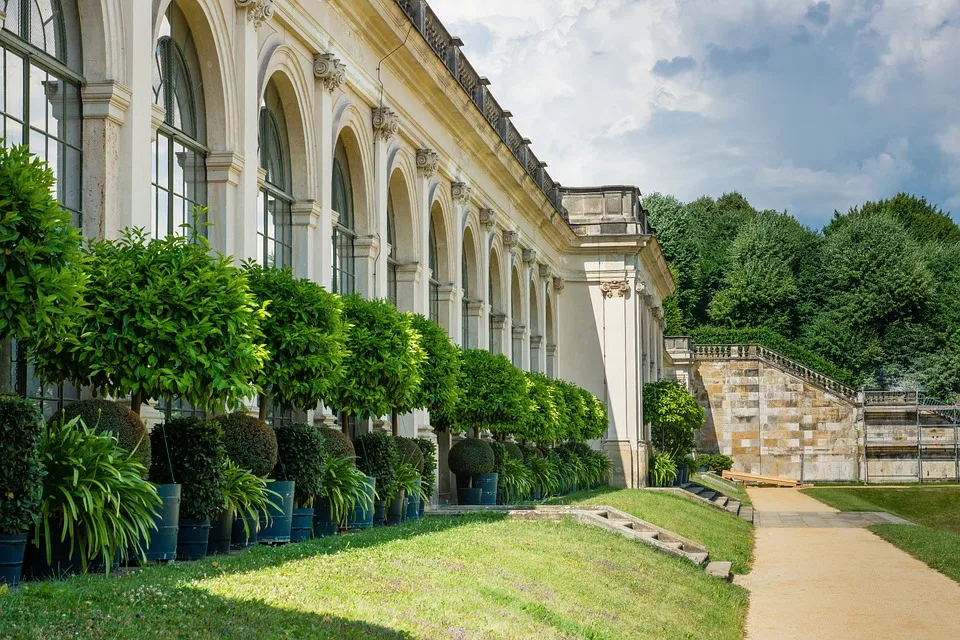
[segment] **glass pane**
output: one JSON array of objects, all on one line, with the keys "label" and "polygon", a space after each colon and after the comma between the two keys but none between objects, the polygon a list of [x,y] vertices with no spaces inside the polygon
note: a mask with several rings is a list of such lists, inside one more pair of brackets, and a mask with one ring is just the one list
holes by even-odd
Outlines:
[{"label": "glass pane", "polygon": [[24,61],[17,55],[7,51],[6,54],[6,75],[5,79],[6,103],[6,113],[14,118],[23,119],[23,110],[25,98],[23,90]]},{"label": "glass pane", "polygon": [[156,196],[157,222],[155,229],[155,237],[164,237],[170,233],[169,206],[169,194],[163,189],[158,187]]},{"label": "glass pane", "polygon": [[180,143],[174,143],[174,160],[172,168],[172,172],[171,191],[175,194],[186,195],[186,187],[184,177],[184,166],[187,161],[188,163],[186,149]]},{"label": "glass pane", "polygon": [[169,166],[170,140],[163,135],[158,133],[156,146],[157,184],[164,189],[169,189]]},{"label": "glass pane", "polygon": [[[29,68],[30,115],[29,120],[31,126],[39,129],[46,130],[46,122],[48,111],[49,100],[45,99],[47,92],[45,85],[47,74],[43,70],[36,66],[31,64]],[[56,91],[52,97],[56,99]]]}]

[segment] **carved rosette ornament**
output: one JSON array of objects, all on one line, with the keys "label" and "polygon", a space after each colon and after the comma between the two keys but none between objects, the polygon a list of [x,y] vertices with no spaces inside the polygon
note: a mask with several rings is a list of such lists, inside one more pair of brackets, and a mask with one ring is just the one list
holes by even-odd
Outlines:
[{"label": "carved rosette ornament", "polygon": [[245,8],[247,11],[247,19],[252,22],[256,31],[262,24],[262,23],[270,19],[274,13],[275,9],[274,4],[276,0],[235,0],[236,5],[241,9]]},{"label": "carved rosette ornament", "polygon": [[643,294],[646,288],[646,284],[645,282],[641,280],[637,280],[635,287],[635,290],[637,294]]},{"label": "carved rosette ornament", "polygon": [[397,114],[392,110],[387,107],[375,107],[373,110],[373,127],[375,136],[385,141],[389,140],[398,133],[399,127],[399,119]]},{"label": "carved rosette ornament", "polygon": [[545,264],[539,264],[539,273],[540,277],[546,280],[550,279],[552,275],[552,271],[550,266]]},{"label": "carved rosette ornament", "polygon": [[496,220],[496,213],[493,209],[487,208],[481,208],[479,211],[479,220],[489,231],[495,226]]},{"label": "carved rosette ornament", "polygon": [[345,77],[346,65],[331,53],[322,53],[314,55],[314,73],[317,78],[321,80],[325,88],[331,92],[342,86],[345,81]]},{"label": "carved rosette ornament", "polygon": [[605,299],[614,297],[623,298],[630,289],[629,284],[624,280],[619,280],[617,281],[609,281],[601,283],[601,291]]},{"label": "carved rosette ornament", "polygon": [[517,231],[503,231],[503,242],[504,246],[508,248],[508,250],[515,248],[519,244],[520,238],[520,233]]},{"label": "carved rosette ornament", "polygon": [[468,203],[472,195],[472,187],[462,182],[453,182],[451,185],[451,197],[456,203],[463,204]]},{"label": "carved rosette ornament", "polygon": [[565,282],[563,278],[558,276],[553,276],[553,288],[555,293],[559,294],[564,290]]},{"label": "carved rosette ornament", "polygon": [[416,153],[416,163],[417,169],[421,177],[427,178],[431,177],[438,171],[439,165],[439,156],[437,152],[431,149],[418,149]]},{"label": "carved rosette ornament", "polygon": [[536,262],[538,255],[537,250],[532,248],[523,249],[522,258],[523,262],[531,265]]}]

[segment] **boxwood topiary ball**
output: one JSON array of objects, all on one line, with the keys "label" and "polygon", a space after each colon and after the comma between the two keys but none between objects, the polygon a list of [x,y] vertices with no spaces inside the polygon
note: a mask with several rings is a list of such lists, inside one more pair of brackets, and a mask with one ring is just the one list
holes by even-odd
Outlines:
[{"label": "boxwood topiary ball", "polygon": [[501,473],[503,466],[503,461],[507,454],[507,450],[504,443],[499,441],[492,441],[489,443],[494,455],[494,465],[493,472]]},{"label": "boxwood topiary ball", "polygon": [[458,441],[451,449],[448,456],[448,465],[451,471],[458,475],[474,476],[492,472],[495,464],[493,449],[488,442],[478,439],[469,438]]},{"label": "boxwood topiary ball", "polygon": [[120,448],[132,453],[134,458],[140,462],[148,471],[151,464],[151,442],[144,424],[136,413],[113,401],[100,398],[94,398],[66,404],[61,411],[50,419],[50,423],[65,423],[77,417],[87,426],[95,429],[101,433],[109,433],[117,439]]},{"label": "boxwood topiary ball", "polygon": [[323,436],[325,442],[324,447],[329,457],[333,458],[352,457],[356,457],[354,447],[349,437],[344,434],[341,430],[328,427],[321,427],[319,430]]},{"label": "boxwood topiary ball", "polygon": [[532,458],[540,458],[544,457],[542,452],[536,447],[531,445],[526,445],[521,447],[525,462],[529,461]]},{"label": "boxwood topiary ball", "polygon": [[513,442],[504,442],[504,445],[509,456],[519,461],[523,461],[523,453],[521,447],[517,444]]},{"label": "boxwood topiary ball", "polygon": [[399,458],[401,463],[406,462],[410,464],[421,474],[423,473],[424,461],[422,453],[419,446],[414,439],[402,437],[397,437],[397,443]]},{"label": "boxwood topiary ball", "polygon": [[251,415],[239,411],[226,415],[218,416],[213,419],[221,425],[224,435],[224,444],[229,458],[240,467],[249,470],[258,477],[266,477],[272,472],[276,464],[278,448],[276,434],[270,426]]}]

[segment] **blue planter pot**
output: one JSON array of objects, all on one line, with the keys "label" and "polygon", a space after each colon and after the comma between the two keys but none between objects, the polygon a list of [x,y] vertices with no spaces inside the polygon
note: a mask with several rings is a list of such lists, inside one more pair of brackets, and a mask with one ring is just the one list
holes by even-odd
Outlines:
[{"label": "blue planter pot", "polygon": [[27,540],[27,532],[10,535],[0,533],[0,584],[15,586],[20,582]]},{"label": "blue planter pot", "polygon": [[425,501],[420,501],[418,507],[418,515],[421,520],[424,517],[425,509]]},{"label": "blue planter pot", "polygon": [[[171,561],[177,557],[177,545],[179,526],[179,518],[181,495],[181,484],[161,484],[156,487],[162,504],[154,514],[154,519],[157,529],[151,532],[149,544],[144,545],[141,539],[141,544],[144,548],[146,561]],[[135,558],[137,553],[130,553],[130,558]]]},{"label": "blue planter pot", "polygon": [[406,511],[407,503],[405,490],[399,489],[394,495],[388,504],[386,515],[386,526],[394,526],[402,524]]},{"label": "blue planter pot", "polygon": [[[373,509],[357,504],[348,516],[348,521],[347,525],[348,529],[365,529],[373,527],[374,519]],[[371,501],[375,494],[375,478],[366,475],[366,482],[368,486],[368,494]]]},{"label": "blue planter pot", "polygon": [[[420,520],[420,502],[421,502],[419,494],[415,493],[407,497],[407,505],[405,517],[408,520]],[[422,480],[418,479],[416,483],[418,487],[422,484]]]},{"label": "blue planter pot", "polygon": [[318,497],[315,503],[313,519],[313,538],[320,538],[332,536],[337,534],[339,528],[338,523],[333,520],[328,499],[323,497]]},{"label": "blue planter pot", "polygon": [[180,522],[177,545],[177,560],[185,561],[202,559],[206,557],[211,527],[209,519],[202,520],[182,518]]},{"label": "blue planter pot", "polygon": [[311,536],[314,513],[314,508],[299,508],[294,510],[292,518],[292,522],[290,542],[300,542],[309,540]]},{"label": "blue planter pot", "polygon": [[258,534],[258,542],[271,544],[278,543],[290,543],[293,516],[295,481],[275,481],[268,483],[268,488],[280,495],[272,497],[273,505],[265,512],[261,513],[260,520],[260,530]]},{"label": "blue planter pot", "polygon": [[221,513],[216,520],[212,521],[208,540],[207,555],[223,555],[229,553],[231,545],[233,525],[235,518],[233,509],[228,509]]},{"label": "blue planter pot", "polygon": [[497,505],[497,489],[499,474],[495,472],[476,476],[474,479],[474,486],[479,487],[482,491],[482,495],[480,500],[480,504],[485,505]]},{"label": "blue planter pot", "polygon": [[373,519],[373,527],[380,527],[385,526],[387,503],[385,500],[374,500]]},{"label": "blue planter pot", "polygon": [[481,488],[477,487],[475,488],[459,488],[457,493],[458,499],[458,504],[466,506],[471,505],[480,505],[481,503],[483,492]]},{"label": "blue planter pot", "polygon": [[231,549],[236,550],[242,550],[247,549],[256,545],[258,540],[258,533],[260,522],[258,515],[251,516],[249,513],[244,512],[235,516],[232,524],[231,537]]}]

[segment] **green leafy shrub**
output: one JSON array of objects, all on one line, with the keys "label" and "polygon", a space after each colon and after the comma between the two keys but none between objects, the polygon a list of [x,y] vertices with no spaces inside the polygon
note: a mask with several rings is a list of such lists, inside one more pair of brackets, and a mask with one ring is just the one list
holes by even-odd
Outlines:
[{"label": "green leafy shrub", "polygon": [[553,438],[538,440],[539,442],[572,441],[582,441],[587,430],[588,408],[585,395],[578,386],[563,380],[551,380],[554,387],[555,402],[558,409],[558,428]]},{"label": "green leafy shrub", "polygon": [[683,455],[694,449],[696,442],[695,432],[703,425],[705,411],[682,385],[674,381],[663,380],[643,386],[643,413],[644,421],[652,425],[652,441],[659,451],[669,453],[675,457]]},{"label": "green leafy shrub", "polygon": [[420,473],[410,464],[406,462],[400,462],[395,470],[394,487],[391,495],[400,490],[404,490],[407,496],[416,496],[423,500],[426,496],[422,486],[422,479]]},{"label": "green leafy shrub", "polygon": [[353,455],[336,457],[329,456],[325,464],[319,496],[326,498],[330,506],[331,519],[341,526],[346,526],[347,515],[358,505],[366,509],[372,508],[372,499],[367,490],[366,475],[356,467]]},{"label": "green leafy shrub", "polygon": [[524,372],[527,381],[528,409],[514,431],[515,436],[522,439],[540,442],[552,441],[558,438],[560,417],[555,397],[557,386],[543,374]]},{"label": "green leafy shrub", "polygon": [[694,460],[694,466],[698,469],[704,468],[709,469],[711,468],[712,456],[709,454],[697,454]]},{"label": "green leafy shrub", "polygon": [[559,464],[557,459],[540,455],[542,456],[532,456],[527,461],[527,465],[531,474],[532,491],[540,491],[542,497],[545,498],[557,492],[561,487],[559,472]]},{"label": "green leafy shrub", "polygon": [[338,384],[342,376],[348,327],[342,318],[342,300],[308,278],[295,278],[290,267],[279,268],[265,267],[255,263],[247,263],[243,266],[248,276],[250,289],[257,301],[267,308],[267,317],[260,323],[269,355],[255,381],[263,391],[260,404],[260,419],[266,420],[268,402],[282,409],[313,410]]},{"label": "green leafy shrub", "polygon": [[195,407],[218,412],[224,405],[240,407],[245,399],[259,391],[253,381],[268,355],[260,339],[259,323],[265,315],[250,293],[246,275],[232,265],[232,259],[213,252],[206,239],[196,234],[148,240],[145,230],[125,230],[117,240],[94,240],[85,248],[90,307],[75,326],[70,327],[58,348],[33,351],[37,372],[46,381],[57,383],[67,380],[113,397],[132,396],[131,407],[139,416],[141,402],[178,397]]},{"label": "green leafy shrub", "polygon": [[584,440],[598,440],[602,438],[606,432],[609,424],[608,419],[607,407],[605,403],[588,391],[584,391],[587,407],[586,422],[583,434]]},{"label": "green leafy shrub", "polygon": [[436,444],[432,439],[426,438],[417,438],[416,442],[420,449],[424,460],[423,473],[423,485],[427,501],[433,494],[436,481],[437,459],[437,448]]},{"label": "green leafy shrub", "polygon": [[526,418],[529,407],[526,378],[520,370],[513,366],[505,356],[492,354],[485,350],[470,349],[461,352],[461,373],[460,377],[461,397],[453,416],[443,416],[454,431],[464,432],[471,429],[476,430],[476,435],[485,430],[504,435],[513,433]]},{"label": "green leafy shrub", "polygon": [[54,174],[46,163],[30,153],[28,147],[0,145],[0,274],[0,341],[15,338],[25,341],[35,353],[55,346],[59,341],[58,330],[69,328],[76,320],[82,308],[86,277],[80,252],[81,237],[68,212],[57,202]]},{"label": "green leafy shrub", "polygon": [[503,504],[519,504],[530,494],[534,486],[534,476],[528,467],[523,463],[522,459],[508,455],[503,461],[498,482],[498,486]]},{"label": "green leafy shrub", "polygon": [[524,458],[522,449],[519,445],[513,442],[504,442],[507,454],[511,457],[518,460],[523,461]]},{"label": "green leafy shrub", "polygon": [[214,420],[220,424],[223,430],[225,447],[228,457],[242,469],[250,470],[256,477],[267,477],[273,470],[276,464],[278,447],[276,434],[270,426],[261,420],[241,411],[218,416]]},{"label": "green leafy shrub", "polygon": [[715,454],[710,457],[709,468],[718,474],[722,474],[723,471],[732,469],[733,461],[730,457],[722,454]]},{"label": "green leafy shrub", "polygon": [[328,458],[332,459],[337,458],[347,457],[353,460],[356,455],[353,444],[347,435],[340,430],[327,427],[320,427],[319,430],[324,438],[324,447]]},{"label": "green leafy shrub", "polygon": [[490,443],[483,440],[472,438],[464,438],[452,446],[448,455],[448,466],[453,473],[462,476],[476,476],[492,472],[495,464],[494,453]]},{"label": "green leafy shrub", "polygon": [[400,462],[409,464],[416,469],[418,474],[422,474],[424,467],[424,462],[423,455],[415,439],[402,437],[397,437],[396,440]]},{"label": "green leafy shrub", "polygon": [[[131,549],[137,549],[137,554],[143,557],[143,549],[138,546],[141,539],[149,542],[151,532],[154,528],[154,512],[161,504],[156,487],[143,479],[148,471],[134,456],[120,448],[112,435],[98,432],[74,419],[68,422],[53,421],[44,429],[39,448],[39,459],[45,470],[41,507],[41,523],[35,531],[34,544],[38,546],[44,541],[47,561],[52,562],[52,535],[71,540],[70,558],[79,552],[82,568],[86,573],[88,561],[99,555],[111,560],[117,552],[125,559]],[[108,560],[105,564],[108,572],[112,563]]]},{"label": "green leafy shrub", "polygon": [[39,459],[39,448],[43,426],[43,417],[38,407],[29,400],[13,394],[0,394],[0,483],[3,493],[0,503],[0,533],[12,535],[25,532],[39,517],[44,471]]},{"label": "green leafy shrub", "polygon": [[[194,417],[176,417],[154,428],[151,433],[152,447],[159,454],[154,457],[149,476],[151,481],[161,484],[170,483],[181,483],[181,496],[180,517],[199,520],[213,519],[221,512],[225,503],[224,491],[225,487],[224,466],[228,458],[223,443],[223,430],[217,422]],[[168,452],[167,456],[160,452]]]},{"label": "green leafy shrub", "polygon": [[98,398],[83,400],[67,404],[52,420],[59,420],[62,424],[78,417],[87,426],[99,432],[114,436],[122,449],[132,454],[148,470],[151,464],[151,442],[145,426],[137,414],[114,401]]},{"label": "green leafy shrub", "polygon": [[272,475],[275,480],[296,482],[295,495],[296,503],[301,507],[312,507],[315,496],[319,493],[325,456],[325,440],[323,434],[313,425],[301,423],[286,424],[275,427],[278,449],[277,462]]},{"label": "green leafy shrub", "polygon": [[411,315],[398,312],[390,302],[385,300],[367,300],[355,294],[343,298],[345,320],[350,326],[347,343],[347,354],[344,360],[344,377],[331,391],[327,404],[352,416],[363,418],[373,418],[394,413],[406,413],[415,406],[421,379],[421,371],[426,355],[420,344],[420,336],[412,326]]},{"label": "green leafy shrub", "polygon": [[224,466],[224,510],[233,510],[236,518],[242,522],[246,541],[250,538],[249,522],[257,522],[261,514],[270,514],[270,507],[275,506],[271,497],[280,498],[279,494],[267,488],[266,479],[254,474],[251,470],[241,467],[232,460],[227,460]]},{"label": "green leafy shrub", "polygon": [[504,443],[499,441],[492,441],[489,443],[494,455],[494,463],[493,472],[499,473],[502,467],[503,461],[507,456],[507,451]]},{"label": "green leafy shrub", "polygon": [[537,447],[530,445],[522,445],[521,449],[525,463],[534,457],[539,458],[543,458],[543,453]]},{"label": "green leafy shrub", "polygon": [[376,488],[379,498],[385,501],[391,495],[387,493],[394,485],[396,468],[399,463],[399,454],[396,439],[389,435],[381,432],[360,435],[354,442],[354,448],[357,454],[357,467],[367,475],[376,478]]},{"label": "green leafy shrub", "polygon": [[459,350],[450,340],[445,330],[435,322],[419,314],[411,316],[411,324],[421,337],[420,343],[427,357],[421,369],[422,377],[413,408],[423,408],[436,413],[451,412],[459,400],[460,394],[459,380],[461,365]]},{"label": "green leafy shrub", "polygon": [[650,475],[652,484],[657,487],[662,487],[671,486],[678,477],[679,470],[673,456],[667,452],[659,452],[654,455],[650,461]]}]

